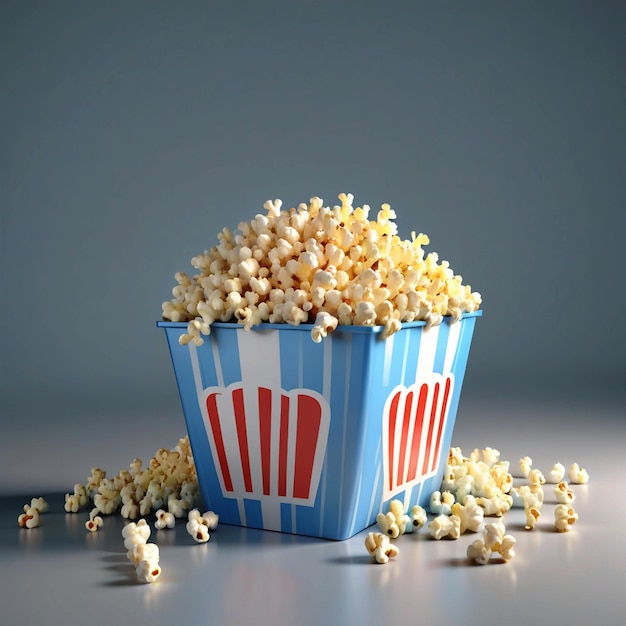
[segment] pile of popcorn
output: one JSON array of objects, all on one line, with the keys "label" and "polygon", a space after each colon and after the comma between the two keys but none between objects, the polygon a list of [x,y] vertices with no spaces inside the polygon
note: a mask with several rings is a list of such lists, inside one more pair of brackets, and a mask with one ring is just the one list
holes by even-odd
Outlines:
[{"label": "pile of popcorn", "polygon": [[[121,531],[129,561],[133,564],[138,582],[153,583],[161,576],[159,548],[157,544],[149,542],[151,528],[145,517],[156,509],[154,526],[156,530],[173,529],[177,519],[187,516],[186,530],[196,543],[206,543],[218,525],[219,516],[210,510],[201,514],[195,506],[200,498],[197,475],[187,435],[171,450],[160,448],[144,469],[141,459],[134,458],[128,469],[121,470],[115,477],[108,478],[104,470],[94,467],[85,484],[77,483],[72,493],[65,494],[64,510],[68,513],[76,513],[93,505],[84,527],[90,532],[95,532],[104,526],[103,515],[119,513],[126,519],[139,519],[126,524]],[[40,515],[48,510],[49,504],[40,496],[23,507],[23,513],[18,516],[18,525],[26,530],[40,526]]]},{"label": "pile of popcorn", "polygon": [[[472,561],[482,565],[487,564],[494,553],[506,562],[514,557],[516,538],[507,533],[502,520],[485,524],[485,517],[501,517],[512,508],[524,508],[525,530],[533,530],[539,520],[544,499],[544,484],[554,484],[553,492],[555,503],[553,514],[553,528],[561,533],[570,531],[578,516],[572,505],[575,496],[569,484],[586,484],[589,480],[589,473],[576,463],[572,463],[567,474],[569,482],[565,481],[565,467],[557,462],[545,476],[538,468],[532,467],[532,459],[526,455],[519,462],[522,484],[515,486],[509,462],[500,460],[500,452],[493,448],[475,449],[467,458],[458,447],[450,449],[441,489],[431,493],[428,509],[433,518],[428,525],[429,535],[436,540],[444,538],[455,540],[467,531],[482,534],[467,547],[466,556]],[[417,504],[406,512],[401,500],[391,500],[388,513],[380,513],[376,520],[380,531],[368,533],[365,540],[365,548],[377,563],[384,563],[399,554],[399,548],[390,541],[401,535],[413,532],[428,523],[428,512]]]},{"label": "pile of popcorn", "polygon": [[324,208],[322,199],[315,197],[285,212],[280,200],[266,201],[267,215],[258,214],[251,222],[241,222],[235,234],[225,227],[218,236],[219,244],[192,259],[191,263],[199,272],[191,278],[184,272],[177,273],[173,299],[162,304],[163,318],[174,322],[188,322],[187,332],[181,336],[180,342],[201,345],[213,322],[240,322],[246,330],[262,322],[293,324],[312,323],[312,340],[318,342],[339,325],[383,326],[385,337],[397,331],[403,322],[424,321],[431,325],[439,324],[446,315],[457,321],[463,313],[478,310],[482,295],[473,291],[434,251],[426,255],[422,247],[430,242],[426,235],[412,233],[412,240],[402,240],[397,234],[396,213],[384,203],[375,220],[369,220],[369,205],[353,208],[353,195],[341,193],[339,205]]}]

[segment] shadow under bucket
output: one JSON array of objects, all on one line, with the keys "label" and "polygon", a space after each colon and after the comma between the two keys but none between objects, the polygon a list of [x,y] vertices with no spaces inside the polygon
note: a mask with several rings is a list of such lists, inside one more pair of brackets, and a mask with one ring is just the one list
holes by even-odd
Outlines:
[{"label": "shadow under bucket", "polygon": [[261,324],[248,331],[236,323],[214,323],[202,346],[180,345],[179,338],[187,330],[187,323],[157,322],[165,330],[205,507],[218,513],[223,523],[339,540],[348,538],[374,523],[377,513],[386,511],[390,500],[398,497],[407,509],[416,504],[426,506],[432,492],[440,487],[449,449],[473,332],[480,309],[455,322],[445,318],[441,325],[428,327],[424,322],[408,323],[386,340],[382,335],[383,327],[339,326],[320,343],[311,341],[311,325]]}]

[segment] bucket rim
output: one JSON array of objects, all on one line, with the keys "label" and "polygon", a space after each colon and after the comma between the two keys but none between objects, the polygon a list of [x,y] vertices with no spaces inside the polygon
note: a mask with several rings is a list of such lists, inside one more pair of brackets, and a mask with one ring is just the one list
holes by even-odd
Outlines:
[{"label": "bucket rim", "polygon": [[[264,322],[252,326],[251,331],[269,330],[274,329],[288,331],[304,331],[309,332],[314,328],[314,324],[308,323],[302,323],[297,325],[286,323],[275,323]],[[382,325],[370,326],[348,325],[338,325],[332,333],[342,332],[375,334],[382,333],[386,327]],[[213,322],[210,326],[211,328],[236,330],[243,329],[243,324],[237,321],[230,322]],[[155,323],[160,328],[176,328],[183,329],[187,328],[188,322],[176,322],[160,320]],[[423,327],[427,325],[426,321],[403,322],[400,330]],[[467,318],[474,318],[482,316],[483,312],[480,308],[478,311],[463,313],[460,321]],[[441,322],[451,324],[457,321],[451,316],[445,316]]]}]

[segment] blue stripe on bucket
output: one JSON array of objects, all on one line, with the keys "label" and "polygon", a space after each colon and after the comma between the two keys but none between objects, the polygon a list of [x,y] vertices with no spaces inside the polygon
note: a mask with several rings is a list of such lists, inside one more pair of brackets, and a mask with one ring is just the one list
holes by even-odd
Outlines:
[{"label": "blue stripe on bucket", "polygon": [[[224,386],[226,387],[233,383],[241,381],[241,372],[239,358],[240,358],[239,351],[237,333],[229,329],[215,329],[215,344],[219,358],[219,365],[222,373]],[[233,358],[236,354],[238,358]]]},{"label": "blue stripe on bucket", "polygon": [[439,331],[436,348],[435,357],[433,368],[433,372],[441,374],[443,373],[444,362],[450,331],[449,323],[445,321],[439,325]]}]

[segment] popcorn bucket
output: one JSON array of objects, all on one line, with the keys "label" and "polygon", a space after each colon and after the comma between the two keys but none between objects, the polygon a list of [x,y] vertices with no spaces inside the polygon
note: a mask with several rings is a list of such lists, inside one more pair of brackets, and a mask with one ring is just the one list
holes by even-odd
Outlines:
[{"label": "popcorn bucket", "polygon": [[205,507],[218,513],[223,523],[340,540],[346,539],[374,523],[377,513],[387,510],[390,499],[400,498],[407,509],[417,503],[426,507],[432,491],[439,489],[448,453],[475,322],[483,311],[476,311],[455,322],[445,319],[441,325],[429,327],[423,322],[408,323],[386,340],[382,336],[382,327],[340,326],[319,343],[311,341],[311,325],[262,324],[247,332],[236,323],[214,323],[202,346],[178,344],[180,335],[186,332],[186,323],[158,322],[166,333]]}]

